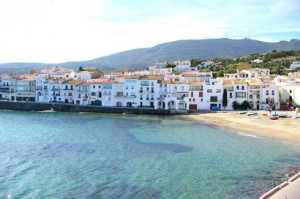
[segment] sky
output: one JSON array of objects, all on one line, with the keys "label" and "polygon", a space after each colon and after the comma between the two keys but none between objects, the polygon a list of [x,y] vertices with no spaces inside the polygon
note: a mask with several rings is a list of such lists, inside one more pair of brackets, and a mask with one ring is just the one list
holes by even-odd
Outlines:
[{"label": "sky", "polygon": [[151,47],[163,43],[177,40],[223,38],[239,39],[248,38],[262,41],[275,42],[283,40],[300,39],[300,5],[299,0],[178,0],[44,0],[0,0],[0,63],[17,62],[30,62],[59,63],[69,61],[84,61],[131,49]]}]

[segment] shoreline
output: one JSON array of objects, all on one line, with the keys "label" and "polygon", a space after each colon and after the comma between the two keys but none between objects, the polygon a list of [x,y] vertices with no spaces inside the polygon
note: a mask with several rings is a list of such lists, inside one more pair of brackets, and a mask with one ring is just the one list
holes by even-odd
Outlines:
[{"label": "shoreline", "polygon": [[220,128],[224,128],[232,130],[239,132],[247,134],[252,134],[256,136],[261,136],[271,138],[276,138],[285,141],[300,143],[300,130],[299,132],[300,121],[295,118],[295,111],[276,111],[279,113],[287,114],[290,118],[280,118],[277,120],[270,120],[269,117],[264,115],[270,113],[267,111],[254,111],[258,113],[258,115],[254,117],[243,114],[239,114],[238,111],[229,111],[227,112],[203,113],[196,113],[180,116],[185,118],[203,122],[209,124],[217,126]]},{"label": "shoreline", "polygon": [[5,101],[0,101],[0,110],[7,110],[30,111],[45,111],[68,112],[80,112],[101,113],[105,113],[126,114],[130,114],[153,115],[169,115],[186,114],[187,111],[164,109],[156,109],[149,107],[117,107],[103,106],[83,105],[79,105],[64,103],[51,103],[37,102]]}]

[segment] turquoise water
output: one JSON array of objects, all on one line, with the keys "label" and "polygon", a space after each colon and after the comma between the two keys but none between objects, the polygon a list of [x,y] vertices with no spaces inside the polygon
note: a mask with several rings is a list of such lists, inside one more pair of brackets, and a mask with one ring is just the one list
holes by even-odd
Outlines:
[{"label": "turquoise water", "polygon": [[274,140],[247,135],[213,127],[197,122],[175,117],[141,116],[104,114],[50,113],[0,111],[0,198],[6,198],[10,194],[14,198],[112,198],[180,198],[185,199],[196,198],[215,199],[257,198],[272,187],[274,182],[278,183],[283,180],[284,174],[300,166],[300,152],[297,146],[290,145]]}]

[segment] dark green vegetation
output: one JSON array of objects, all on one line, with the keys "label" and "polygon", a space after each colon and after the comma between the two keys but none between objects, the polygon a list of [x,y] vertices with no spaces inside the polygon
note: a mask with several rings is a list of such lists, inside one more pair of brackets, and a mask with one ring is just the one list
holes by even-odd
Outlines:
[{"label": "dark green vegetation", "polygon": [[[150,48],[144,48],[131,50],[117,53],[107,56],[94,59],[89,61],[73,62],[68,62],[54,65],[59,65],[63,67],[72,68],[77,70],[80,66],[98,68],[102,71],[122,71],[126,69],[137,69],[146,68],[157,61],[168,61],[198,59],[205,60],[219,58],[223,58],[219,60],[240,57],[256,53],[266,53],[275,50],[279,51],[300,50],[300,40],[282,41],[275,43],[264,42],[248,39],[237,40],[229,39],[207,39],[205,40],[183,40],[161,44]],[[52,64],[46,64],[34,63],[30,64],[26,63],[11,63],[9,64],[0,64],[1,69],[0,73],[18,72],[19,74],[20,69],[29,71],[33,69],[39,69]]]},{"label": "dark green vegetation", "polygon": [[[236,73],[236,69],[257,68],[263,68],[270,69],[270,73],[276,75],[285,75],[289,72],[290,66],[292,62],[296,60],[299,61],[300,59],[300,50],[280,51],[273,50],[272,52],[263,54],[256,53],[254,54],[250,54],[249,56],[245,56],[241,58],[233,59],[222,59],[220,58],[212,60],[219,65],[215,66],[211,66],[208,68],[203,68],[199,71],[213,71],[215,77],[223,77],[225,73]],[[201,60],[192,60],[192,64],[195,63],[201,63]],[[256,63],[252,61],[258,59],[264,62],[262,63]]]},{"label": "dark green vegetation", "polygon": [[223,92],[222,105],[225,110],[226,108],[228,103],[227,94],[227,89],[225,88]]},{"label": "dark green vegetation", "polygon": [[251,106],[249,102],[247,101],[243,101],[241,104],[236,101],[233,101],[232,106],[234,110],[246,110],[251,108]]}]

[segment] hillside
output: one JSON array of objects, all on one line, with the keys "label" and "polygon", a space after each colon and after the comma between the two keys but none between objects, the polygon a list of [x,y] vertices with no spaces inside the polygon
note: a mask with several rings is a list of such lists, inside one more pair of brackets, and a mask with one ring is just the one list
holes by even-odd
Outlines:
[{"label": "hillside", "polygon": [[[100,68],[103,71],[122,70],[129,67],[137,69],[138,68],[146,68],[148,65],[153,64],[157,61],[170,61],[192,59],[202,59],[225,58],[234,58],[256,53],[263,53],[270,52],[273,50],[281,51],[282,50],[300,50],[300,40],[283,41],[272,43],[248,39],[237,40],[229,39],[207,39],[205,40],[183,40],[165,43],[153,47],[130,50],[121,52],[87,61],[75,62],[69,62],[58,64],[61,66],[77,69],[81,66],[87,66]],[[13,72],[12,64],[15,68],[22,69],[39,69],[45,66],[44,64],[35,63],[31,65],[26,63],[17,63],[11,64],[0,64],[0,72],[12,70]]]}]

